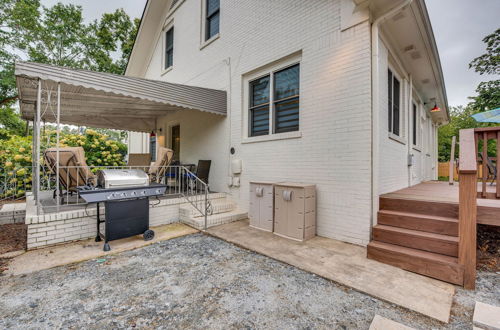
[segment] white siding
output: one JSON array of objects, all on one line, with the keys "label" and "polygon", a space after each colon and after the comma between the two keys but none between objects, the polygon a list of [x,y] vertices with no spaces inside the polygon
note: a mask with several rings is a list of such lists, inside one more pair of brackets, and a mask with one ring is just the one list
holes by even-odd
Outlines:
[{"label": "white siding", "polygon": [[[395,191],[425,181],[437,179],[436,174],[437,150],[437,129],[423,107],[420,108],[418,126],[418,138],[421,142],[417,151],[412,147],[411,113],[408,100],[410,93],[408,80],[395,64],[389,67],[389,50],[380,38],[379,76],[380,96],[379,110],[380,116],[380,123],[379,130],[380,134],[379,193],[382,194]],[[400,129],[401,133],[400,139],[392,139],[388,132],[388,68],[400,74],[402,105],[400,109],[401,123]],[[408,156],[411,152],[414,156],[413,166],[408,167]]]}]

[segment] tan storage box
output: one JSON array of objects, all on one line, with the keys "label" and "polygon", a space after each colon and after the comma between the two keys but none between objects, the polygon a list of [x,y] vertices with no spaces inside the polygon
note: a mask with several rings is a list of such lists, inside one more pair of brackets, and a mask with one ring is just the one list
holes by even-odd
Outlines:
[{"label": "tan storage box", "polygon": [[273,205],[274,197],[273,193],[274,189],[273,183],[269,182],[250,182],[249,213],[250,226],[259,229],[271,232],[273,231],[273,213],[274,209]]},{"label": "tan storage box", "polygon": [[275,185],[274,190],[274,200],[275,204],[274,221],[274,233],[278,235],[302,241],[312,238],[316,235],[316,198],[315,185],[310,184],[288,183],[280,183]]}]

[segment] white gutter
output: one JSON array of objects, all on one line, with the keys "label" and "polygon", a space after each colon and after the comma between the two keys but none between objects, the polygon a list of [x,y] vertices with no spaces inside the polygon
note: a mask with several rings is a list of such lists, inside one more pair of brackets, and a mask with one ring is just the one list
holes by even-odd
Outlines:
[{"label": "white gutter", "polygon": [[379,123],[379,64],[379,26],[382,22],[396,14],[410,4],[413,0],[404,0],[403,2],[378,17],[373,21],[371,29],[371,50],[372,56],[371,61],[372,75],[371,73],[372,87],[372,167],[372,194],[371,221],[370,232],[376,221],[379,205],[379,131],[380,130]]}]

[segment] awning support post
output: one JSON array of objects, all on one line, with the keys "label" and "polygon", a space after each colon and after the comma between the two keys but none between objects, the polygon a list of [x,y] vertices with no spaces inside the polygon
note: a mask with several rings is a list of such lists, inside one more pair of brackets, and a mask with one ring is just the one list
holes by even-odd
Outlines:
[{"label": "awning support post", "polygon": [[60,194],[61,196],[60,187],[59,175],[60,167],[60,148],[59,144],[60,134],[60,113],[61,89],[60,82],[58,83],[57,92],[57,109],[56,120],[57,124],[56,133],[56,188],[55,186],[56,192],[56,200],[57,210],[59,213],[60,201]]},{"label": "awning support post", "polygon": [[35,158],[34,160],[36,165],[35,170],[35,181],[36,186],[35,191],[35,201],[37,208],[37,215],[41,214],[40,213],[40,203],[39,199],[40,187],[40,128],[41,106],[41,102],[42,80],[38,78],[38,87],[37,96],[35,126],[36,135],[35,146]]}]

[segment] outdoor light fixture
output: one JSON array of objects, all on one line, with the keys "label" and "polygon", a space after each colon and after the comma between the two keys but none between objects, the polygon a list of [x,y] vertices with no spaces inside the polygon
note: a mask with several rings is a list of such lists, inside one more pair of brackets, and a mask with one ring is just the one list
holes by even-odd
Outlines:
[{"label": "outdoor light fixture", "polygon": [[432,112],[439,112],[441,110],[437,105],[435,102],[435,106],[429,111]]}]

